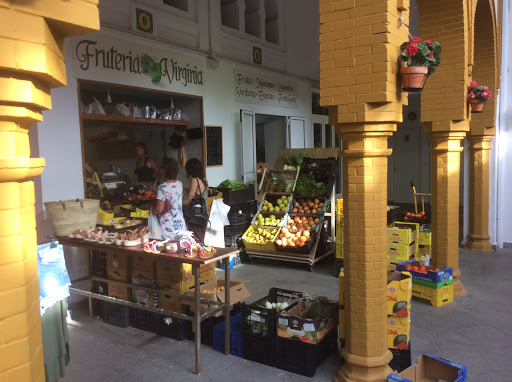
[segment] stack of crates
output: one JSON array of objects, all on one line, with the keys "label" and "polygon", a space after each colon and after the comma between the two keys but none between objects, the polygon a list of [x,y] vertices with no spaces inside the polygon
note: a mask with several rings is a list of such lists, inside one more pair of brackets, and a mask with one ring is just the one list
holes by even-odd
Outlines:
[{"label": "stack of crates", "polygon": [[409,261],[407,262],[399,263],[396,267],[400,272],[405,270],[411,273],[412,277],[412,296],[428,300],[429,300],[434,307],[439,307],[453,302],[453,287],[452,283],[453,279],[453,269],[449,267],[441,269],[430,267],[425,267],[418,261]]},{"label": "stack of crates", "polygon": [[389,365],[392,369],[400,372],[411,365],[410,332],[411,322],[410,324],[411,312],[412,286],[412,277],[410,272],[394,272],[388,276],[387,285],[387,335],[388,347],[393,355],[393,358]]},{"label": "stack of crates", "polygon": [[395,222],[387,229],[387,259],[388,265],[415,259],[418,250],[417,241],[419,233],[419,224],[415,223]]},{"label": "stack of crates", "polygon": [[429,224],[422,224],[419,229],[418,246],[418,254],[414,259],[418,261],[425,265],[430,265],[430,259],[432,258],[431,251],[432,238],[431,225]]},{"label": "stack of crates", "polygon": [[244,202],[236,205],[232,205],[228,215],[228,219],[231,224],[224,227],[225,247],[238,247],[238,239],[242,236],[249,226],[257,210],[257,202],[255,201]]},{"label": "stack of crates", "polygon": [[336,277],[338,277],[340,273],[341,268],[343,268],[344,254],[344,233],[343,235],[344,227],[343,200],[344,199],[337,199],[336,214],[336,257],[335,261],[336,265]]}]

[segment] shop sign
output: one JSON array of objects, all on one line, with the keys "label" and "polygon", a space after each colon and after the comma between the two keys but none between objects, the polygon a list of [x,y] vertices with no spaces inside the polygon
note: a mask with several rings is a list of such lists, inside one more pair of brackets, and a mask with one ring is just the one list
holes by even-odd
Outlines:
[{"label": "shop sign", "polygon": [[95,33],[73,39],[73,59],[76,78],[116,83],[155,89],[201,95],[204,91],[204,63],[202,58],[182,54],[171,50],[167,47],[158,48],[147,44],[139,44],[135,41],[129,41],[119,38],[114,38]]},{"label": "shop sign", "polygon": [[234,69],[234,87],[235,101],[240,102],[278,107],[297,108],[297,86],[295,82],[284,78],[274,77],[259,73],[246,71],[239,69]]}]

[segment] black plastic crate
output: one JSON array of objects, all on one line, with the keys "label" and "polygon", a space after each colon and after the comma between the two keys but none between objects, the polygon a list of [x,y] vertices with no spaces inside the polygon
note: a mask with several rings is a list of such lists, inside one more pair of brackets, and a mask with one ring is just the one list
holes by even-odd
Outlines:
[{"label": "black plastic crate", "polygon": [[106,278],[107,276],[107,254],[104,252],[96,251],[92,251],[91,260],[91,267],[90,265],[91,276],[101,277]]},{"label": "black plastic crate", "polygon": [[309,377],[313,377],[318,366],[330,355],[337,352],[337,330],[333,327],[318,344],[313,344],[302,342],[298,340],[277,337],[277,368]]},{"label": "black plastic crate", "polygon": [[180,341],[187,339],[192,331],[191,323],[190,321],[166,316],[167,315],[156,314],[157,318],[157,327],[156,334],[165,337],[174,339]]},{"label": "black plastic crate", "polygon": [[394,358],[390,361],[389,366],[393,371],[401,372],[411,366],[411,347],[410,342],[407,350],[389,348]]},{"label": "black plastic crate", "polygon": [[288,302],[290,308],[297,305],[298,299],[304,296],[302,293],[297,291],[293,291],[276,288],[271,288],[268,295],[249,305],[241,302],[242,324],[242,331],[244,334],[266,338],[275,338],[276,334],[277,320],[277,313],[276,309],[269,309],[265,308],[265,302],[276,303]]},{"label": "black plastic crate", "polygon": [[242,354],[244,359],[275,367],[277,364],[277,356],[276,341],[275,337],[271,338],[264,338],[250,335],[242,334]]},{"label": "black plastic crate", "polygon": [[116,326],[120,327],[125,328],[130,326],[130,309],[128,306],[124,306],[119,304],[112,303],[104,301],[104,305],[103,310],[104,311],[103,320],[106,323]]},{"label": "black plastic crate", "polygon": [[[91,292],[103,295],[108,295],[108,283],[104,282],[94,281],[92,281],[92,287]],[[103,317],[104,313],[105,301],[100,300],[96,299],[92,299],[92,304],[93,314],[99,317]]]},{"label": "black plastic crate", "polygon": [[158,325],[158,319],[157,314],[145,310],[134,308],[130,308],[130,323],[132,327],[153,333],[157,333]]},{"label": "black plastic crate", "polygon": [[228,219],[231,225],[237,225],[241,223],[250,223],[257,211],[257,203],[254,199],[253,201],[246,202],[236,205],[232,205],[230,210],[228,213]]},{"label": "black plastic crate", "polygon": [[225,245],[229,247],[237,247],[239,239],[241,238],[249,226],[250,222],[248,223],[244,223],[240,225],[236,226],[229,225],[224,227],[224,233]]},{"label": "black plastic crate", "polygon": [[229,188],[217,188],[217,192],[218,191],[222,192],[222,197],[224,203],[231,206],[235,206],[245,202],[253,201],[255,198],[255,189],[253,185],[251,185],[247,188],[237,190],[233,190]]}]

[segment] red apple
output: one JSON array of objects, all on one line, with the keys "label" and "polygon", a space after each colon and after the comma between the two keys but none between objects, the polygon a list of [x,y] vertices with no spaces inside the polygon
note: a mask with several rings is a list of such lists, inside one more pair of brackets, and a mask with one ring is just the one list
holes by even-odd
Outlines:
[{"label": "red apple", "polygon": [[318,224],[319,220],[319,218],[315,218],[317,219],[314,219],[314,223],[317,224]]},{"label": "red apple", "polygon": [[297,208],[293,208],[292,212],[293,211],[294,212],[298,212],[298,209]]},{"label": "red apple", "polygon": [[317,211],[314,207],[311,211],[311,213],[316,213]]},{"label": "red apple", "polygon": [[324,204],[325,203],[319,203],[318,207],[319,205],[319,208],[322,208]]},{"label": "red apple", "polygon": [[320,203],[319,199],[314,199],[313,203],[318,204]]}]

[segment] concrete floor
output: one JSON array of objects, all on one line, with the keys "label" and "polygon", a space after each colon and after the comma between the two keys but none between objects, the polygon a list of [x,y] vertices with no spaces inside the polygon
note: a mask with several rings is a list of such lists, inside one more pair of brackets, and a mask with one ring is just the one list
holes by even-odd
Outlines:
[{"label": "concrete floor", "polygon": [[[449,359],[454,362],[467,366],[469,381],[483,381],[490,380],[498,382],[512,381],[512,254],[512,249],[508,248],[492,253],[482,253],[460,250],[460,263],[462,278],[468,292],[465,297],[455,297],[454,303],[438,308],[433,307],[427,302],[413,298],[412,313],[411,345],[413,361],[424,352]],[[68,367],[65,382],[131,381],[185,381],[331,381],[339,366],[338,357],[333,355],[318,368],[314,378],[308,378],[232,356],[226,356],[206,346],[202,346],[202,375],[194,375],[194,342],[172,340],[132,328],[121,329],[88,317],[86,304],[79,302],[70,305],[74,322],[69,325],[71,361]],[[251,302],[266,295],[270,286],[306,292],[311,295],[325,295],[333,300],[338,298],[338,281],[334,274],[334,264],[327,261],[317,265],[313,273],[308,272],[304,266],[261,260],[252,265],[244,264],[236,267],[232,272],[232,278],[252,280],[246,284],[253,296],[246,301]]]}]

